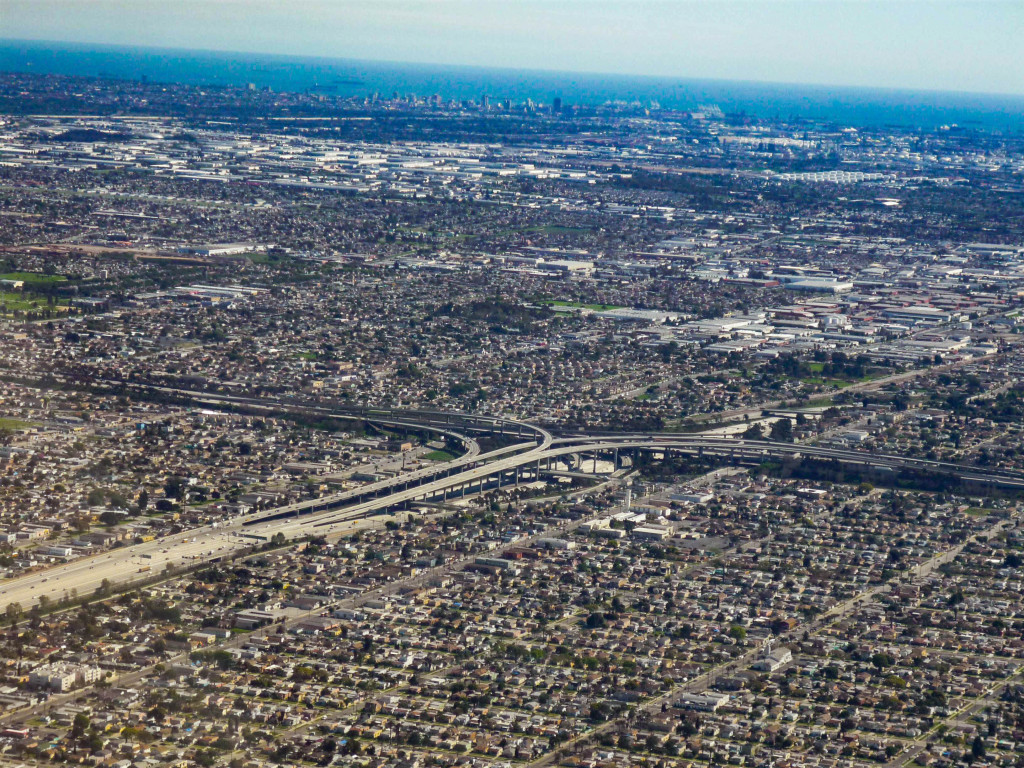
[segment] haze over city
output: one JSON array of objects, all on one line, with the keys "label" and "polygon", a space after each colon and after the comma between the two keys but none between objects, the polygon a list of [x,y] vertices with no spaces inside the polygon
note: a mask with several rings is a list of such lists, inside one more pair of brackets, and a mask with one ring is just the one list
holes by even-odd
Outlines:
[{"label": "haze over city", "polygon": [[1024,61],[1019,54],[1019,34],[1024,25],[1024,6],[1011,0],[518,0],[511,2],[495,0],[309,0],[299,5],[281,0],[181,0],[172,3],[149,0],[3,0],[1,34],[7,38],[332,57],[339,58],[606,73],[1014,94],[1024,93]]}]

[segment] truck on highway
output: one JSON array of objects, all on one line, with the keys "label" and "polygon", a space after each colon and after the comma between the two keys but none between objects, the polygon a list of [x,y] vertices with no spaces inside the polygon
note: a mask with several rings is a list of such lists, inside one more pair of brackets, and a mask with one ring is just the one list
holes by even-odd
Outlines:
[{"label": "truck on highway", "polygon": [[147,572],[151,570],[151,566],[143,566],[138,569],[138,572],[141,573]]}]

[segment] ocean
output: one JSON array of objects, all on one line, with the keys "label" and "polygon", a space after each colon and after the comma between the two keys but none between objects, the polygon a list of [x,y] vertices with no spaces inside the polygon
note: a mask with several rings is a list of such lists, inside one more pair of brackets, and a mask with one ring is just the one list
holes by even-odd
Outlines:
[{"label": "ocean", "polygon": [[1013,133],[1024,131],[1024,96],[917,91],[591,74],[378,62],[308,57],[9,40],[0,40],[0,71],[71,75],[214,86],[255,86],[295,92],[313,90],[339,96],[441,95],[444,99],[479,100],[485,93],[494,104],[503,101],[549,103],[559,97],[563,104],[596,105],[612,101],[655,103],[667,108],[686,109],[715,104],[727,113],[741,113],[768,119],[829,121],[838,125],[862,128],[896,126],[929,129],[950,125]]}]

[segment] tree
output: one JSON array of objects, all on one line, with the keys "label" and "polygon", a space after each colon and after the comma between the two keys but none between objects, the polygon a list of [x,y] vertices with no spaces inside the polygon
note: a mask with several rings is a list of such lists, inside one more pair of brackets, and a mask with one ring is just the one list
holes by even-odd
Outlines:
[{"label": "tree", "polygon": [[145,488],[141,490],[138,496],[137,503],[138,509],[140,513],[145,512],[149,505],[149,496],[148,492]]},{"label": "tree", "polygon": [[182,498],[183,484],[182,478],[173,474],[166,482],[164,488],[165,496],[169,499],[178,499]]},{"label": "tree", "polygon": [[91,723],[90,718],[84,713],[81,712],[76,714],[73,720],[71,735],[73,739],[81,739],[88,730]]},{"label": "tree", "polygon": [[771,440],[779,442],[791,442],[793,438],[792,429],[792,422],[787,418],[781,418],[772,424],[770,435]]},{"label": "tree", "polygon": [[762,440],[764,436],[762,425],[757,423],[751,425],[741,434],[741,438],[745,440]]},{"label": "tree", "polygon": [[882,652],[874,654],[871,658],[872,663],[877,669],[881,670],[891,666],[895,663],[895,659],[890,654]]},{"label": "tree", "polygon": [[985,745],[982,737],[979,733],[975,738],[972,744],[971,751],[972,760],[979,760],[984,758],[986,754]]}]

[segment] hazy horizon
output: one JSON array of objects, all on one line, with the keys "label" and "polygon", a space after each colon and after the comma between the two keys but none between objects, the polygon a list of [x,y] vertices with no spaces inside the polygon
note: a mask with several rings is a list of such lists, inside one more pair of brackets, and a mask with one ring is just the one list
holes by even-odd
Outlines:
[{"label": "hazy horizon", "polygon": [[5,40],[135,47],[252,55],[312,57],[386,63],[603,75],[1018,96],[1024,95],[1024,57],[1018,56],[1018,31],[1024,28],[1024,4],[999,0],[557,0],[523,0],[513,3],[485,0],[310,0],[297,7],[282,0],[181,0],[172,4],[148,0],[1,0]]},{"label": "hazy horizon", "polygon": [[300,61],[321,61],[326,65],[339,63],[474,72],[518,73],[570,77],[616,78],[636,80],[718,83],[725,85],[746,85],[788,87],[856,92],[889,92],[899,94],[932,94],[938,96],[955,96],[1024,99],[1024,92],[973,91],[953,89],[895,86],[878,86],[799,80],[773,80],[753,78],[695,77],[637,73],[624,73],[596,70],[571,70],[521,66],[517,67],[480,64],[450,64],[414,60],[359,58],[313,54],[277,53],[255,50],[240,50],[197,47],[187,48],[156,45],[101,43],[82,41],[16,38],[0,35],[0,45],[8,44],[44,47],[57,46],[79,47],[84,50],[120,52],[138,50],[154,53],[180,54],[185,53],[230,58],[274,59]]}]

